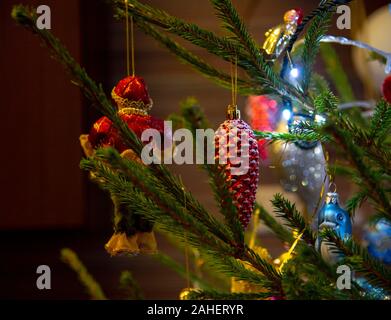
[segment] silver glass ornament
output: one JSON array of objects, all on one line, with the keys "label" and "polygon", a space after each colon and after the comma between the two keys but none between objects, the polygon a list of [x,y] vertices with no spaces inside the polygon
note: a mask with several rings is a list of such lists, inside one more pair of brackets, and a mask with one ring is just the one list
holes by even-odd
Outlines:
[{"label": "silver glass ornament", "polygon": [[[308,213],[313,213],[316,208],[323,185],[328,186],[328,179],[326,171],[326,161],[321,143],[317,141],[310,142],[302,141],[296,141],[298,142],[281,144],[280,150],[281,154],[281,164],[282,173],[280,178],[280,182],[285,191],[297,193],[306,205]],[[288,128],[290,132],[304,132],[304,123],[308,121],[308,117],[303,115],[295,115],[288,123]]]}]

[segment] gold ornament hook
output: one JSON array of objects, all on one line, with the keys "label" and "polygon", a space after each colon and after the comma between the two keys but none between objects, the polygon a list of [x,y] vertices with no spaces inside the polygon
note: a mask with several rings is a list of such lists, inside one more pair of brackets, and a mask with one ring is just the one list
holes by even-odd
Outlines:
[{"label": "gold ornament hook", "polygon": [[236,105],[228,105],[227,110],[227,119],[230,120],[235,120],[240,119],[240,111],[237,107]]},{"label": "gold ornament hook", "polygon": [[[337,192],[337,187],[336,183],[332,181],[332,183],[331,181],[328,188],[328,192],[335,193]],[[331,191],[331,189],[333,186],[333,191]]]}]

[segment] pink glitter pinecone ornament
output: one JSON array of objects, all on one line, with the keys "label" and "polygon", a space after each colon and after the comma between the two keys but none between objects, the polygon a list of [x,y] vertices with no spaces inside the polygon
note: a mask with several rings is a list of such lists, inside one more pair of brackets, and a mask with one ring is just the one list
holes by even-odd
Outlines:
[{"label": "pink glitter pinecone ornament", "polygon": [[[215,134],[215,156],[216,162],[225,172],[225,176],[226,182],[233,196],[233,203],[237,209],[240,221],[244,228],[248,227],[254,207],[259,177],[259,154],[257,141],[252,129],[247,123],[240,119],[240,113],[236,106],[228,106],[227,116],[227,120],[219,126]],[[241,172],[234,171],[241,166]],[[248,157],[248,166],[244,165]],[[231,157],[237,157],[236,161]]]}]

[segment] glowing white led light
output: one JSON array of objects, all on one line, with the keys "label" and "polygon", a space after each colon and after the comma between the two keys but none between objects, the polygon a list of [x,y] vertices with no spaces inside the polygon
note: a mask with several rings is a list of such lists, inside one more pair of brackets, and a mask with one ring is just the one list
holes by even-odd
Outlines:
[{"label": "glowing white led light", "polygon": [[282,112],[282,115],[283,119],[288,120],[291,118],[292,114],[290,110],[286,109],[285,108]]},{"label": "glowing white led light", "polygon": [[322,124],[326,122],[326,118],[320,115],[316,115],[315,117],[315,121],[318,123]]},{"label": "glowing white led light", "polygon": [[291,69],[290,72],[290,76],[293,78],[297,78],[299,75],[299,69],[295,67]]}]

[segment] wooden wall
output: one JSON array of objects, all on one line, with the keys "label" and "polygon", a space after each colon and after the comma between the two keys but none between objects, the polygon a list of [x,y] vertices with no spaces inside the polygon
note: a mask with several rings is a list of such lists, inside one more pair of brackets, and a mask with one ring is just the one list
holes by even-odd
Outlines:
[{"label": "wooden wall", "polygon": [[[30,33],[18,26],[10,17],[11,7],[17,2],[10,0],[1,0],[0,5],[0,89],[1,131],[0,184],[1,188],[0,229],[71,228],[82,226],[85,220],[82,174],[79,168],[81,151],[78,147],[78,137],[81,131],[82,105],[81,95],[77,88],[69,84],[69,79],[60,65],[49,57],[48,51],[41,47],[39,41]],[[43,2],[52,8],[52,30],[68,47],[71,53],[79,60],[81,53],[79,0],[60,1],[47,0]],[[43,1],[20,1],[37,6]]]}]

